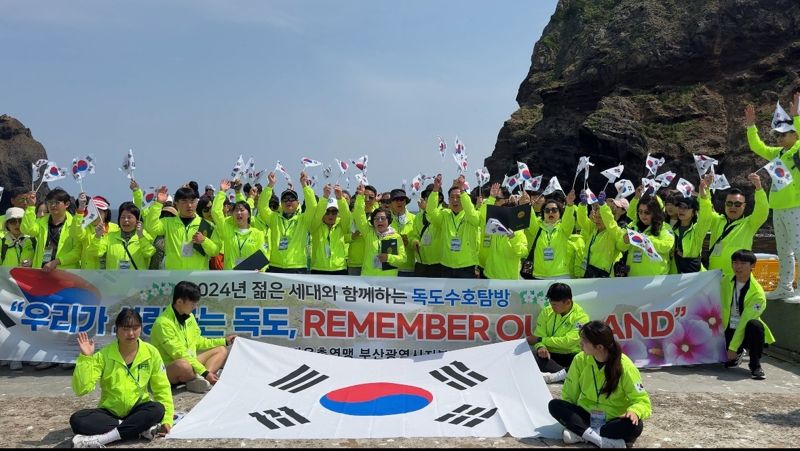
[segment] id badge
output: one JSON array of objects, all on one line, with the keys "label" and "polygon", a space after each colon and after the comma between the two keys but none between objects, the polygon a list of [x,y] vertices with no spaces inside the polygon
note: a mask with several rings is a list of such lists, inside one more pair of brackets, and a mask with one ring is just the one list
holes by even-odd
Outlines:
[{"label": "id badge", "polygon": [[131,266],[130,261],[124,260],[120,260],[119,263],[119,270],[129,270]]},{"label": "id badge", "polygon": [[52,248],[47,248],[44,250],[43,257],[43,263],[47,263],[51,261],[52,260],[53,252]]},{"label": "id badge", "polygon": [[643,252],[640,250],[636,250],[632,255],[632,262],[635,263],[640,263],[642,262],[642,258]]},{"label": "id badge", "polygon": [[722,255],[722,249],[723,247],[721,243],[716,243],[712,251],[711,255],[715,257],[718,257]]},{"label": "id badge", "polygon": [[284,236],[280,238],[279,245],[279,250],[284,250],[288,249],[289,240],[288,237]]},{"label": "id badge", "polygon": [[331,248],[329,244],[325,244],[324,247],[324,252],[326,257],[329,258],[331,257]]},{"label": "id badge", "polygon": [[734,317],[732,316],[729,320],[729,327],[733,329],[734,329],[738,326],[739,320],[739,318],[738,317]]},{"label": "id badge", "polygon": [[461,248],[461,242],[460,238],[452,238],[451,241],[450,246],[450,250],[453,252],[459,252]]},{"label": "id badge", "polygon": [[545,261],[550,261],[554,260],[554,249],[550,247],[546,247],[543,251],[543,256]]},{"label": "id badge", "polygon": [[432,240],[432,236],[430,233],[426,233],[422,238],[422,243],[424,246],[428,246],[431,244]]},{"label": "id badge", "polygon": [[606,419],[605,412],[596,410],[591,411],[590,423],[590,427],[596,431],[600,432],[598,431],[606,424],[605,417]]},{"label": "id badge", "polygon": [[483,240],[483,247],[487,247],[486,248],[490,247],[491,243],[491,237],[490,235],[486,235]]},{"label": "id badge", "polygon": [[185,243],[182,245],[181,256],[184,257],[191,257],[193,254],[194,249],[193,248],[193,244],[191,243]]}]

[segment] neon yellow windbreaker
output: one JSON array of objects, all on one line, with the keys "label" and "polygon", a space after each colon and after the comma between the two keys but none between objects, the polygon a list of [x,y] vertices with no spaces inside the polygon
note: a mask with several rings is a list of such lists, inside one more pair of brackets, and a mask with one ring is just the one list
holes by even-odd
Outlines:
[{"label": "neon yellow windbreaker", "polygon": [[523,230],[519,230],[514,232],[513,238],[503,235],[485,235],[489,240],[489,245],[484,270],[484,275],[489,279],[516,280],[520,278],[521,260],[528,253],[527,244],[527,240]]},{"label": "neon yellow windbreaker", "polygon": [[95,234],[91,232],[85,253],[95,259],[105,256],[105,270],[147,270],[150,264],[150,260],[155,251],[150,235],[144,231],[141,240],[134,231],[127,242],[123,239],[121,229],[117,228],[98,239]]},{"label": "neon yellow windbreaker", "polygon": [[189,317],[182,326],[176,319],[174,308],[170,305],[158,316],[151,330],[151,342],[158,350],[166,366],[176,360],[183,359],[187,361],[198,376],[207,370],[197,358],[199,352],[219,346],[226,346],[226,341],[225,337],[209,339],[201,336],[201,331],[193,313]]},{"label": "neon yellow windbreaker", "polygon": [[317,205],[311,225],[311,236],[312,242],[311,269],[321,271],[339,271],[347,268],[348,242],[351,236],[350,227],[351,215],[345,198],[337,199],[338,216],[334,225],[330,227],[322,222],[327,208],[327,201],[323,198]]},{"label": "neon yellow windbreaker", "polygon": [[[478,209],[480,217],[481,229],[479,234],[477,235],[479,239],[478,246],[478,252],[479,266],[482,268],[486,268],[487,260],[491,247],[491,237],[485,233],[485,227],[487,220],[487,211],[489,205],[495,205],[496,199],[492,196],[490,196],[480,205]],[[526,238],[526,244],[527,242],[527,236]]]},{"label": "neon yellow windbreaker", "polygon": [[[441,255],[443,247],[441,235],[441,228],[433,226],[429,220],[425,211],[421,211],[415,216],[411,234],[409,238],[411,245],[406,251],[415,254],[415,261],[426,265],[437,264],[441,263]],[[416,252],[416,243],[418,243],[419,252]]]},{"label": "neon yellow windbreaker", "polygon": [[[542,219],[532,211],[531,218],[531,223],[525,233],[528,240],[528,253],[535,242],[533,266],[533,276],[537,278],[552,278],[557,277],[570,278],[571,272],[569,243],[575,223],[575,205],[567,205],[561,220],[551,227],[547,226]],[[545,249],[552,249],[552,258],[545,259]],[[535,239],[539,233],[539,240]]]},{"label": "neon yellow windbreaker", "polygon": [[605,371],[598,367],[596,360],[581,351],[574,359],[569,369],[562,390],[562,399],[577,405],[588,411],[597,410],[605,412],[607,422],[630,411],[636,413],[640,420],[646,420],[651,414],[651,403],[649,397],[642,384],[639,371],[625,354],[621,354],[622,375],[616,390],[609,396],[605,394],[599,394],[605,382]]},{"label": "neon yellow windbreaker", "polygon": [[[43,260],[45,249],[50,243],[48,241],[49,231],[48,222],[51,215],[47,214],[40,218],[36,218],[35,206],[28,206],[25,210],[20,230],[22,234],[27,235],[36,239],[36,247],[32,264],[32,268],[41,268],[43,264]],[[70,231],[74,217],[67,211],[57,245],[55,257],[60,260],[59,269],[80,269],[80,258],[81,250],[80,243],[75,240]]]},{"label": "neon yellow windbreaker", "polygon": [[[188,226],[184,226],[180,217],[171,217],[159,218],[164,204],[156,202],[149,207],[145,216],[144,229],[154,238],[163,234],[165,239],[164,244],[164,264],[166,270],[208,270],[209,264],[209,259],[219,254],[219,244],[213,239],[208,237],[202,242],[201,246],[206,255],[202,255],[192,244],[192,237],[198,232],[202,219],[199,215],[195,216]],[[191,256],[183,257],[182,252],[184,245],[192,246]]]},{"label": "neon yellow windbreaker", "polygon": [[[410,246],[411,242],[410,236],[412,235],[414,219],[416,215],[407,210],[406,209],[405,218],[405,224],[400,224],[397,216],[392,212],[392,221],[391,226],[401,237],[405,237],[407,241],[404,241],[404,247],[407,242]],[[407,251],[406,254],[406,259],[398,268],[399,270],[406,271],[414,271],[415,263],[414,253]]]},{"label": "neon yellow windbreaker", "polygon": [[[577,216],[585,246],[580,257],[581,269],[585,272],[587,265],[590,264],[595,267],[613,274],[613,264],[619,257],[620,253],[617,247],[617,243],[621,238],[625,231],[619,227],[609,206],[605,203],[599,207],[599,214],[605,228],[598,232],[597,227],[587,215],[587,206],[578,204],[577,211]],[[582,272],[579,277],[584,277]]]},{"label": "neon yellow windbreaker", "polygon": [[[234,217],[224,217],[224,204],[226,197],[225,192],[220,191],[214,197],[211,210],[215,225],[214,233],[223,244],[225,251],[223,268],[227,270],[232,269],[242,261],[257,252],[262,252],[269,259],[269,250],[264,231],[252,225],[243,232],[237,227]],[[250,218],[253,223],[254,218]]]},{"label": "neon yellow windbreaker", "polygon": [[[105,253],[100,253],[98,247],[92,247],[92,243],[96,238],[95,227],[92,223],[83,228],[84,213],[77,213],[74,217],[70,230],[74,239],[78,241],[81,249],[80,264],[80,269],[91,270],[106,269]],[[118,225],[114,223],[108,223],[105,237],[108,233],[119,233],[120,230]]]},{"label": "neon yellow windbreaker", "polygon": [[647,236],[656,252],[661,256],[662,260],[658,261],[650,259],[645,252],[637,247],[630,244],[625,244],[622,240],[625,233],[621,235],[617,244],[618,248],[623,251],[628,251],[626,263],[630,268],[628,277],[643,276],[668,275],[670,266],[670,256],[674,242],[675,237],[669,229],[669,225],[663,222],[660,232],[658,236],[653,235],[649,226],[641,233]]},{"label": "neon yellow windbreaker", "polygon": [[[126,417],[135,406],[153,399],[164,407],[165,412],[160,424],[173,425],[173,402],[171,388],[161,356],[154,346],[138,339],[139,348],[129,370],[120,353],[118,341],[115,340],[90,356],[81,355],[77,358],[72,380],[72,388],[76,395],[81,396],[93,392],[99,380],[101,392],[98,407],[108,410],[119,418]],[[152,393],[152,399],[148,389],[148,385]]]},{"label": "neon yellow windbreaker", "polygon": [[0,240],[2,240],[2,246],[5,250],[4,257],[0,262],[0,266],[11,267],[18,267],[22,261],[27,259],[33,262],[35,252],[31,238],[23,234],[20,235],[20,239],[14,240],[12,235],[7,232],[4,234],[0,235]]},{"label": "neon yellow windbreaker", "polygon": [[[764,343],[771,344],[776,341],[771,331],[761,318],[762,313],[766,310],[767,302],[763,288],[758,282],[755,277],[751,274],[748,288],[743,303],[743,310],[731,341],[727,349],[736,352],[743,342],[745,329],[747,322],[754,319],[758,321],[763,325],[765,334]],[[735,289],[735,276],[724,275],[721,284],[721,295],[723,330],[727,329],[729,325],[731,309],[733,302],[733,292]]]},{"label": "neon yellow windbreaker", "polygon": [[[359,232],[358,236],[353,239],[351,234],[351,239],[348,248],[348,267],[360,268],[362,264],[363,260],[364,247],[365,243],[364,239]],[[379,202],[374,202],[369,212],[370,213],[380,207]],[[354,219],[352,221],[352,232],[356,232],[357,230]],[[365,206],[365,219],[367,214]]]},{"label": "neon yellow windbreaker", "polygon": [[[258,203],[258,216],[270,230],[269,238],[270,258],[270,266],[285,269],[293,269],[306,268],[308,264],[307,246],[309,230],[314,218],[314,212],[317,207],[317,201],[312,188],[308,186],[303,188],[303,196],[306,208],[305,212],[300,212],[299,208],[291,218],[287,219],[279,212],[273,212],[269,207],[269,200],[272,196],[272,187],[267,186],[259,198]],[[283,240],[284,246],[280,246]]]},{"label": "neon yellow windbreaker", "polygon": [[[704,240],[711,227],[713,208],[710,198],[706,198],[698,197],[698,203],[697,220],[683,232],[678,222],[673,228],[673,232],[675,237],[675,242],[673,248],[673,252],[677,253],[677,246],[679,241],[681,242],[683,258],[700,258]],[[677,254],[670,259],[670,274],[677,274],[678,272],[676,260]],[[706,270],[701,264],[701,272]]]},{"label": "neon yellow windbreaker", "polygon": [[[794,158],[800,151],[800,139],[790,149],[785,149],[781,147],[768,146],[759,138],[757,127],[753,125],[747,128],[747,138],[750,149],[756,154],[767,160],[772,160],[779,156],[783,164],[789,169],[794,181],[779,191],[775,191],[775,184],[772,184],[769,196],[769,206],[773,209],[784,209],[800,207],[800,172],[800,168],[794,163]],[[795,116],[793,120],[796,130],[800,131],[800,116]]]},{"label": "neon yellow windbreaker", "polygon": [[[755,234],[768,217],[769,209],[765,191],[761,188],[754,193],[755,203],[752,213],[729,223],[725,215],[712,211],[711,234],[709,244],[709,270],[720,269],[725,274],[733,274],[731,263],[731,255],[736,251],[742,249],[751,250],[753,238]],[[722,240],[718,239],[724,234],[726,229],[731,229]]]},{"label": "neon yellow windbreaker", "polygon": [[545,346],[551,352],[565,354],[581,352],[580,343],[580,328],[591,320],[588,315],[579,305],[573,301],[572,308],[564,315],[557,314],[549,304],[540,311],[537,320],[533,336],[534,335],[542,339],[534,345],[535,350]]},{"label": "neon yellow windbreaker", "polygon": [[441,244],[441,264],[446,267],[456,269],[476,266],[478,262],[478,242],[480,234],[480,215],[473,205],[469,194],[462,191],[460,198],[462,209],[457,215],[449,208],[438,208],[439,192],[430,192],[426,209],[427,216],[433,227],[440,228]]},{"label": "neon yellow windbreaker", "polygon": [[403,263],[406,258],[405,249],[401,237],[396,231],[383,237],[379,237],[370,223],[366,220],[364,195],[357,195],[353,213],[353,219],[359,232],[365,241],[363,256],[361,276],[397,276],[398,270],[394,269],[385,270],[375,267],[374,260],[381,250],[381,241],[393,239],[397,239],[397,250],[396,254],[388,254],[387,262],[395,268]]}]

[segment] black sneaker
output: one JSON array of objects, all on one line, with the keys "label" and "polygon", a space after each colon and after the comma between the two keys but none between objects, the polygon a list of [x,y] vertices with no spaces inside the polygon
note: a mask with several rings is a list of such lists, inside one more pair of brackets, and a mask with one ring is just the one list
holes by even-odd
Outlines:
[{"label": "black sneaker", "polygon": [[765,378],[765,374],[761,367],[758,367],[751,370],[751,375],[753,379],[758,380],[764,380]]},{"label": "black sneaker", "polygon": [[743,352],[739,353],[737,353],[736,359],[727,361],[724,364],[726,368],[738,367],[741,363],[743,358]]}]

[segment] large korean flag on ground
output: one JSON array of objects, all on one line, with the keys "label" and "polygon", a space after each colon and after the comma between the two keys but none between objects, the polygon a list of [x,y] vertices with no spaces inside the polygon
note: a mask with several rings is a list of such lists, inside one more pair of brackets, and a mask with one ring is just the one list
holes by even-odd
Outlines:
[{"label": "large korean flag on ground", "polygon": [[172,430],[168,437],[183,439],[221,438],[261,439],[301,439],[420,437],[498,437],[502,436],[559,438],[563,428],[548,414],[547,405],[551,397],[525,340],[510,341],[406,359],[360,360],[319,354],[238,338],[235,343],[219,382]]}]

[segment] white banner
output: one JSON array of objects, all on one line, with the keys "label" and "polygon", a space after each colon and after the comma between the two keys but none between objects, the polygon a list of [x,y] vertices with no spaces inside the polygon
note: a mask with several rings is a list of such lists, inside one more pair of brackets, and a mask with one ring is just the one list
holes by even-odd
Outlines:
[{"label": "white banner", "polygon": [[[147,340],[155,318],[172,302],[172,290],[177,281],[188,280],[199,284],[203,297],[195,314],[205,337],[221,337],[231,333],[265,342],[329,355],[358,358],[403,358],[522,338],[534,328],[538,312],[547,302],[545,294],[552,281],[404,278],[272,274],[240,271],[54,271],[50,273],[28,268],[0,268],[0,360],[71,362],[78,356],[75,333],[88,332],[101,345],[112,340],[114,317],[124,305],[139,310],[144,320],[143,337]],[[627,353],[638,367],[724,362],[725,346],[721,315],[719,270],[700,273],[651,277],[563,280],[571,286],[574,298],[592,318],[608,322]]]},{"label": "white banner", "polygon": [[407,359],[355,360],[300,351],[250,340],[236,340],[220,380],[213,388],[174,428],[168,437],[184,439],[227,438],[256,439],[315,439],[413,437],[499,437],[503,436],[560,438],[562,428],[548,413],[547,405],[552,398],[525,340],[517,340],[446,352],[433,358],[422,356]]}]

